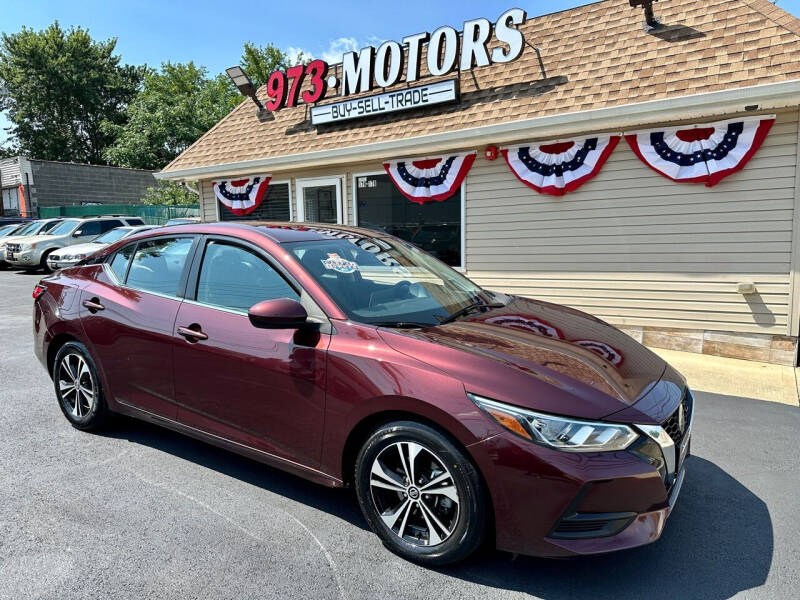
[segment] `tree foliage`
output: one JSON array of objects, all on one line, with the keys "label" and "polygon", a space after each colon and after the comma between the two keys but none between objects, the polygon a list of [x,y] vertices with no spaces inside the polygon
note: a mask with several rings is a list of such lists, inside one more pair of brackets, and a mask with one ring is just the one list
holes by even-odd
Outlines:
[{"label": "tree foliage", "polygon": [[87,30],[77,27],[64,30],[56,21],[45,30],[37,31],[24,27],[18,33],[2,34],[0,46],[0,87],[4,87],[6,93],[0,97],[0,110],[6,111],[11,123],[10,134],[21,152],[34,158],[103,164],[105,160],[104,151],[114,140],[114,134],[102,124],[122,125],[125,121],[125,108],[136,94],[144,68],[120,64],[120,57],[114,54],[116,39],[94,41]]},{"label": "tree foliage", "polygon": [[150,70],[145,75],[141,91],[130,104],[127,111],[127,123],[115,125],[107,123],[105,131],[117,139],[116,143],[105,152],[106,159],[115,165],[134,168],[161,169],[233,109],[242,99],[236,90],[229,85],[227,77],[221,75],[209,79],[206,69],[191,62],[185,64],[167,62],[162,64],[160,71]]},{"label": "tree foliage", "polygon": [[262,47],[257,46],[251,42],[245,42],[241,59],[241,66],[251,79],[256,88],[266,84],[270,74],[276,70],[285,70],[294,65],[290,63],[303,63],[308,62],[302,52],[292,61],[287,53],[269,43]]},{"label": "tree foliage", "polygon": [[159,181],[156,186],[148,188],[145,195],[142,199],[143,204],[150,205],[181,206],[198,204],[198,196],[184,186],[175,182],[169,181]]}]

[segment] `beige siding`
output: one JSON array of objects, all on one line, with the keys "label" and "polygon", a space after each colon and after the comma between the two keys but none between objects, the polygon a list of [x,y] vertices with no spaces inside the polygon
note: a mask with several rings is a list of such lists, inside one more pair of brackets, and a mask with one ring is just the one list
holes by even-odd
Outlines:
[{"label": "beige siding", "polygon": [[[714,187],[670,182],[639,162],[623,139],[599,175],[578,191],[559,198],[537,194],[516,180],[502,159],[489,163],[480,154],[466,181],[466,274],[487,287],[574,306],[620,325],[670,327],[789,335],[790,285],[798,145],[797,109],[778,113],[777,121],[759,152],[744,169]],[[353,174],[380,171],[380,161],[369,163],[273,173],[275,181],[291,181],[292,202],[297,203],[297,179],[341,176],[346,224],[353,224],[352,188]],[[210,180],[202,183],[203,219],[210,221],[217,219]],[[738,283],[755,283],[759,292],[745,297],[736,291]]]},{"label": "beige siding", "polygon": [[[466,250],[468,275],[489,287],[570,305],[618,324],[788,334],[789,281],[798,139],[797,111],[781,112],[763,147],[743,170],[714,187],[670,182],[640,163],[623,139],[599,175],[576,192],[559,198],[537,194],[516,180],[503,160],[492,162],[479,158],[468,177],[466,199]],[[738,282],[755,283],[759,293],[744,297],[736,291]]]}]

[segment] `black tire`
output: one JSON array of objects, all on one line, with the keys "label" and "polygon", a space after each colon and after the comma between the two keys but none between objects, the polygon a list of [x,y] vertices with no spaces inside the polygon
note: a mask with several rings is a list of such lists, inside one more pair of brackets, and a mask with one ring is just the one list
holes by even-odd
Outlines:
[{"label": "black tire", "polygon": [[[105,424],[109,415],[101,384],[94,362],[85,346],[78,342],[68,342],[59,349],[53,364],[53,381],[58,403],[64,415],[73,427],[85,431],[100,429]],[[65,384],[74,383],[73,373],[77,373],[80,389],[73,387],[65,390]],[[86,370],[82,369],[81,364],[85,365]],[[84,391],[91,389],[91,394]]]},{"label": "black tire", "polygon": [[45,273],[51,273],[52,271],[47,263],[47,260],[50,254],[52,254],[56,249],[52,249],[45,252],[42,257],[40,261],[40,269]]},{"label": "black tire", "polygon": [[[355,467],[355,487],[361,509],[371,528],[391,551],[410,561],[427,566],[438,566],[455,563],[466,558],[480,546],[486,533],[486,490],[479,474],[469,458],[449,437],[429,426],[413,421],[398,421],[381,426],[371,434],[359,452]],[[393,455],[395,464],[410,457],[411,447],[417,451],[416,459],[391,469]],[[402,473],[414,470],[416,480],[410,487]],[[373,466],[380,464],[386,477],[373,475]],[[406,490],[384,488],[379,484],[387,482]],[[425,485],[436,479],[442,480],[434,486],[425,491]],[[397,520],[391,528],[385,519],[392,520],[396,516]],[[445,491],[453,495],[451,484],[455,489],[455,498],[444,495]],[[395,510],[391,505],[396,502],[401,506]],[[434,529],[433,538],[427,525]],[[407,502],[406,514],[401,512]]]}]

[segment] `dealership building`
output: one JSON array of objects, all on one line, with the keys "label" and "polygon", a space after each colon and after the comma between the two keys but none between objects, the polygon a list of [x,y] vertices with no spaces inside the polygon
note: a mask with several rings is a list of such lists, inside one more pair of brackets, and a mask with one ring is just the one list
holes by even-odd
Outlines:
[{"label": "dealership building", "polygon": [[[198,184],[204,220],[270,219],[358,225],[391,233],[423,247],[487,288],[560,303],[597,315],[651,346],[792,365],[796,364],[800,314],[800,132],[800,21],[767,0],[662,0],[656,3],[607,0],[540,17],[509,9],[493,21],[476,19],[454,28],[444,27],[343,56],[342,63],[328,65],[320,61],[278,74],[155,176]],[[234,76],[240,89],[249,94],[247,82]]]}]

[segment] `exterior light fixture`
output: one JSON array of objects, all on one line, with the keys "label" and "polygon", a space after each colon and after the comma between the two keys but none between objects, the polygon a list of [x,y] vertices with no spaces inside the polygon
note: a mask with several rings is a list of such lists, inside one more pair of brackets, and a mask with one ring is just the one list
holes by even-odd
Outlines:
[{"label": "exterior light fixture", "polygon": [[492,161],[496,160],[499,155],[499,148],[495,145],[487,145],[484,151],[484,155],[487,160]]},{"label": "exterior light fixture", "polygon": [[653,14],[653,3],[659,0],[629,0],[630,6],[635,8],[640,6],[644,9],[645,20],[644,29],[647,31],[658,28],[660,24]]},{"label": "exterior light fixture", "polygon": [[256,88],[249,77],[241,66],[237,65],[226,69],[226,73],[242,95],[251,98],[258,108],[257,113],[260,116],[267,111],[256,95]]}]

